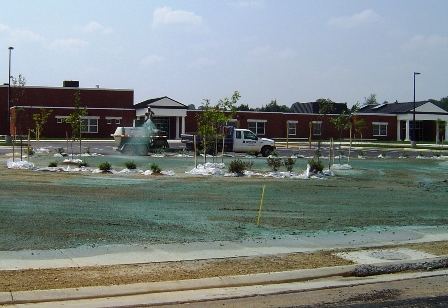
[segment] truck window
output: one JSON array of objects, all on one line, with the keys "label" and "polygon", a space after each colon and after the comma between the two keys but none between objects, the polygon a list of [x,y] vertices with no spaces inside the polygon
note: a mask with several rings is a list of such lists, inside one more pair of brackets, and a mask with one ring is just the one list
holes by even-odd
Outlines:
[{"label": "truck window", "polygon": [[250,131],[244,131],[244,139],[257,140],[258,140],[257,136],[253,133]]},{"label": "truck window", "polygon": [[241,139],[241,131],[236,131],[236,137],[237,139]]}]

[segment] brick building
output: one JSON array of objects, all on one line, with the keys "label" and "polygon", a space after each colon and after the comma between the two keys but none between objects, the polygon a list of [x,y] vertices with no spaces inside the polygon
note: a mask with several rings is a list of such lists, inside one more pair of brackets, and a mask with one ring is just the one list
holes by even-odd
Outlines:
[{"label": "brick building", "polygon": [[[145,114],[149,111],[156,126],[167,133],[169,139],[179,139],[182,133],[193,133],[197,131],[196,119],[201,110],[187,110],[187,106],[166,96],[147,100],[134,105],[134,90],[123,89],[79,88],[79,82],[64,82],[63,87],[43,87],[27,86],[23,88],[11,88],[10,102],[11,120],[8,124],[8,85],[0,85],[0,135],[13,134],[15,129],[18,134],[27,135],[29,129],[33,129],[35,125],[32,115],[41,113],[41,108],[52,111],[40,137],[47,138],[64,138],[71,135],[71,126],[63,120],[73,112],[76,91],[80,92],[80,108],[86,108],[88,114],[83,118],[85,129],[82,138],[109,138],[118,126],[133,126],[142,122]],[[261,137],[273,138],[308,139],[311,134],[312,140],[335,138],[349,138],[349,130],[340,130],[330,121],[348,108],[345,104],[334,104],[332,112],[325,115],[319,113],[319,105],[315,102],[309,103],[295,103],[292,107],[292,113],[272,112],[238,111],[232,121],[237,127],[250,129]],[[384,141],[409,140],[412,136],[413,103],[394,103],[390,104],[364,106],[352,120],[354,124],[352,132],[357,139],[361,138],[356,122],[361,119],[365,122],[362,131],[362,138]],[[435,141],[438,134],[439,140],[447,140],[448,131],[437,126],[443,121],[448,122],[448,112],[428,101],[416,102],[416,141]],[[19,108],[21,113],[20,123],[16,123],[15,118]]]},{"label": "brick building", "polygon": [[[293,113],[271,112],[238,111],[232,121],[235,126],[241,128],[248,128],[261,137],[272,138],[307,140],[311,134],[313,140],[323,140],[345,138],[349,138],[349,130],[338,130],[336,126],[330,120],[339,115],[333,114],[322,115],[316,114],[303,114]],[[396,116],[376,116],[372,115],[364,116],[359,115],[354,118],[355,120],[361,117],[367,122],[382,121],[387,121],[391,130],[386,136],[373,136],[373,129],[369,129],[368,124],[362,132],[364,139],[391,140],[396,140],[396,130],[392,130],[396,122]],[[198,110],[187,110],[186,133],[195,133],[197,130],[196,121],[189,120],[196,118],[198,114],[202,112]],[[357,138],[361,138],[358,134]]]},{"label": "brick building", "polygon": [[[349,130],[340,130],[331,121],[347,108],[346,104],[335,104],[332,114],[319,114],[318,103],[311,103],[295,103],[292,108],[294,113],[270,112],[238,111],[232,121],[238,128],[248,128],[261,137],[274,138],[308,139],[311,134],[313,140],[323,140],[345,138],[349,138]],[[381,141],[409,141],[412,136],[412,129],[413,103],[395,103],[363,107],[352,119],[352,135],[359,140],[362,132],[362,138]],[[439,140],[446,140],[448,136],[448,130],[436,128],[440,119],[448,123],[448,112],[428,101],[416,102],[416,140],[434,142],[436,138],[436,132],[439,130]],[[186,132],[193,133],[197,131],[196,121],[194,120],[201,111],[197,110],[188,110],[186,120]],[[357,131],[357,121],[362,119],[364,123],[363,128]]]},{"label": "brick building", "polygon": [[[84,138],[107,138],[114,132],[117,126],[132,126],[135,118],[135,111],[133,107],[134,91],[125,89],[78,88],[76,82],[74,86],[52,87],[42,87],[28,86],[21,88],[10,87],[10,104],[11,119],[8,128],[8,114],[6,105],[8,89],[7,85],[0,86],[0,98],[1,102],[0,115],[0,134],[4,135],[9,134],[13,135],[15,129],[17,134],[27,135],[29,129],[33,129],[35,125],[32,114],[39,114],[42,108],[52,111],[43,129],[41,137],[56,138],[65,138],[67,134],[71,137],[71,126],[63,120],[74,111],[75,92],[79,90],[80,96],[80,108],[86,107],[87,115],[83,118],[85,130],[83,132]],[[20,120],[16,123],[18,111]]]}]

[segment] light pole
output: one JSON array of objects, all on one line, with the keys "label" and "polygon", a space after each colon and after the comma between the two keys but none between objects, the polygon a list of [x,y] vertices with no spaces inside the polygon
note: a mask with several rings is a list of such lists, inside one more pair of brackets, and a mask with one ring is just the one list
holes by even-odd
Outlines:
[{"label": "light pole", "polygon": [[414,72],[413,79],[413,132],[412,136],[411,147],[416,147],[416,120],[415,118],[416,114],[415,91],[415,76],[421,74],[418,72]]},{"label": "light pole", "polygon": [[14,48],[10,46],[9,48],[8,46],[9,52],[9,63],[8,82],[8,93],[7,112],[7,122],[6,120],[7,126],[7,133],[5,138],[5,142],[7,143],[11,143],[12,141],[12,139],[10,133],[10,93],[11,73],[11,52]]}]

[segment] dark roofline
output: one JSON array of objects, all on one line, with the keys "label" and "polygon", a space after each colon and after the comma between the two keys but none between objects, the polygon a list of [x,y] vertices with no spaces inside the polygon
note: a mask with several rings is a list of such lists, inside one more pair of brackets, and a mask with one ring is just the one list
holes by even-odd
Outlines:
[{"label": "dark roofline", "polygon": [[[186,108],[188,108],[188,106],[179,102],[179,101],[173,99],[167,96],[162,96],[164,97],[160,97],[146,100],[132,106],[135,108],[144,108],[153,103],[161,100],[165,98],[169,99],[185,107]],[[179,108],[184,108],[182,107],[176,107]],[[158,108],[160,108],[159,106]]]}]

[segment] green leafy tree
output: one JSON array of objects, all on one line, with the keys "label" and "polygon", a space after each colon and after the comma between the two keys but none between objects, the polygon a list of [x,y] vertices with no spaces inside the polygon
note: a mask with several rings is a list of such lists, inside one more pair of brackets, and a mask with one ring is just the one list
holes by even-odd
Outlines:
[{"label": "green leafy tree", "polygon": [[351,108],[341,112],[337,117],[330,119],[330,122],[333,123],[340,132],[340,134],[339,138],[342,138],[342,132],[345,130],[349,130],[352,125],[353,128],[353,117],[358,113],[359,109],[359,104],[357,103]]},{"label": "green leafy tree", "polygon": [[321,99],[323,98],[315,100],[317,101],[315,102],[318,103],[318,113],[323,116],[325,117],[326,115],[331,113],[334,109],[334,102],[330,99]]},{"label": "green leafy tree", "polygon": [[237,107],[236,110],[239,111],[254,111],[254,109],[249,107],[249,105],[247,104],[239,104],[241,105]]},{"label": "green leafy tree", "polygon": [[365,101],[364,105],[378,105],[377,99],[376,98],[376,94],[372,93],[368,96],[370,97],[364,97]]},{"label": "green leafy tree", "polygon": [[443,109],[448,111],[448,96],[444,97],[439,100],[431,99],[427,100],[433,103]]},{"label": "green leafy tree", "polygon": [[215,106],[211,106],[209,98],[204,100],[202,106],[202,111],[197,117],[197,122],[198,132],[202,138],[202,145],[204,153],[204,163],[206,160],[206,154],[208,150],[213,144],[216,146],[218,138],[223,136],[223,132],[220,132],[220,127],[225,123],[232,119],[236,111],[235,105],[240,97],[239,91],[235,91],[231,98],[227,98],[221,99]]},{"label": "green leafy tree", "polygon": [[87,115],[87,111],[86,107],[82,108],[80,106],[81,98],[79,89],[76,89],[74,96],[74,110],[65,120],[66,123],[69,123],[72,129],[71,135],[72,155],[73,159],[73,143],[79,139],[79,153],[81,153],[82,131],[84,127],[83,123],[82,118]]},{"label": "green leafy tree", "polygon": [[45,123],[46,123],[49,116],[53,111],[52,109],[46,109],[42,107],[41,109],[40,107],[40,112],[41,113],[33,114],[33,119],[35,123],[35,128],[34,132],[36,137],[37,143],[37,147],[39,147],[39,143],[41,135],[43,131],[43,127]]},{"label": "green leafy tree", "polygon": [[291,112],[290,107],[288,107],[285,105],[280,106],[280,105],[277,104],[276,100],[271,100],[271,101],[266,107],[262,107],[260,111],[269,112]]},{"label": "green leafy tree", "polygon": [[361,144],[363,139],[362,135],[362,131],[367,128],[366,123],[364,119],[354,120],[355,132],[359,134],[360,134]]}]

